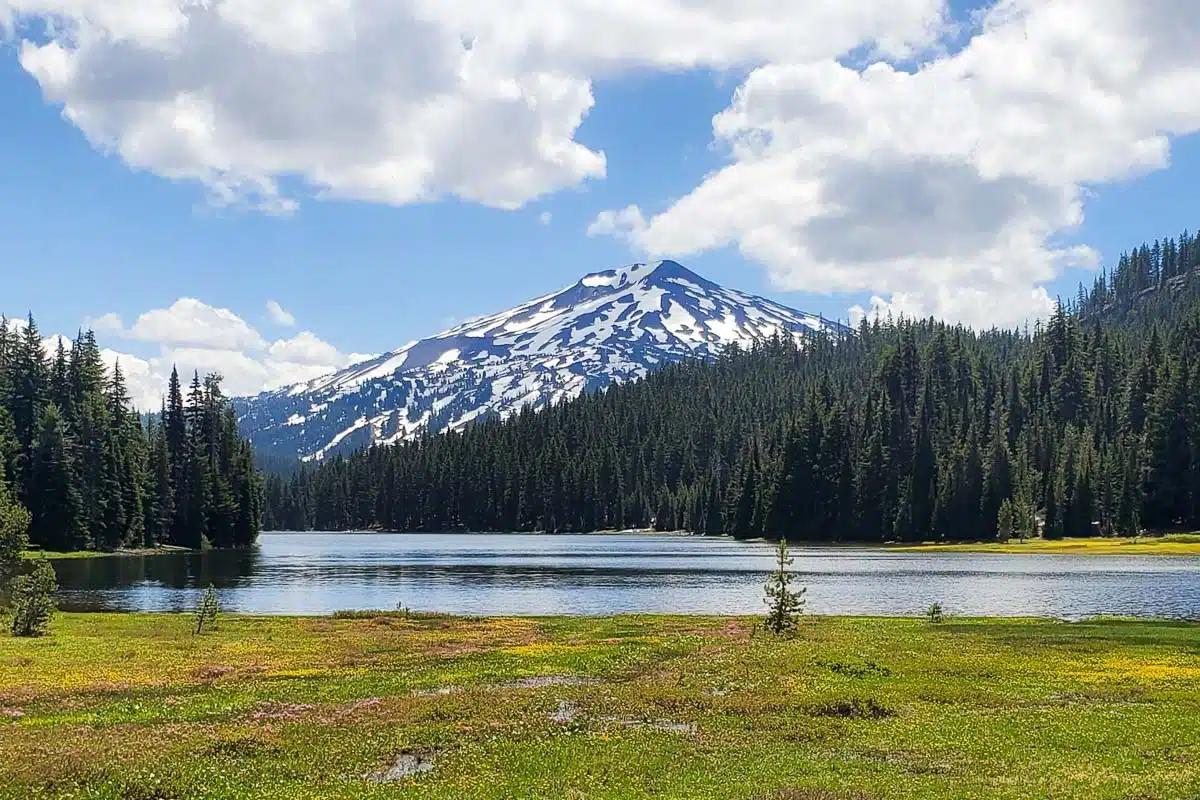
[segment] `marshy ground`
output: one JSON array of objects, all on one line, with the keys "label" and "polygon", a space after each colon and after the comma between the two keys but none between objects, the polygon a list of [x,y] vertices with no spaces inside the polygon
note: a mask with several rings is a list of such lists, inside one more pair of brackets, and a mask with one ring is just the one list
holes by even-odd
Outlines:
[{"label": "marshy ground", "polygon": [[365,614],[350,618],[263,618],[223,616],[213,632],[194,637],[186,615],[59,615],[50,639],[0,639],[0,798],[240,798],[589,798],[755,798],[788,800],[902,798],[1064,798],[1166,800],[1200,796],[1200,625],[1179,622],[976,620],[809,618],[790,642],[751,633],[755,620],[740,618],[648,617],[466,620]]}]

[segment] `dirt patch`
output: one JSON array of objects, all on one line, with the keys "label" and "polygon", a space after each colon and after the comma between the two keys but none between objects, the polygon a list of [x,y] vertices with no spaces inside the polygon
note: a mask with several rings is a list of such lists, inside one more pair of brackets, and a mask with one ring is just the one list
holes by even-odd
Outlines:
[{"label": "dirt patch", "polygon": [[0,707],[0,719],[6,719],[15,721],[21,719],[25,716],[24,712],[16,708]]},{"label": "dirt patch", "polygon": [[667,732],[688,734],[696,732],[696,726],[691,723],[666,720],[626,719],[610,717],[605,720],[629,729],[646,729]]},{"label": "dirt patch", "polygon": [[853,792],[816,788],[806,788],[788,787],[763,795],[759,795],[759,800],[875,800],[872,796],[859,792]]},{"label": "dirt patch", "polygon": [[211,682],[236,672],[235,668],[231,666],[221,665],[213,665],[204,667],[193,672],[194,677],[200,680]]},{"label": "dirt patch", "polygon": [[257,721],[276,720],[299,720],[306,714],[314,710],[315,706],[306,704],[286,704],[272,701],[261,703],[258,710],[248,715],[248,719]]},{"label": "dirt patch", "polygon": [[623,727],[638,729],[636,728],[647,728],[658,731],[678,733],[693,733],[696,729],[692,723],[678,722],[674,722],[666,720],[647,721],[637,720],[622,720]]},{"label": "dirt patch", "polygon": [[391,783],[401,781],[414,776],[432,771],[435,765],[434,754],[429,752],[406,752],[399,755],[387,770],[367,776],[368,780],[377,783]]},{"label": "dirt patch", "polygon": [[341,706],[336,709],[335,716],[341,718],[349,717],[374,708],[381,706],[384,701],[380,698],[368,698],[345,705]]},{"label": "dirt patch", "polygon": [[411,695],[419,697],[431,697],[446,696],[459,693],[462,689],[456,686],[442,686],[429,689],[424,689],[413,691]]},{"label": "dirt patch", "polygon": [[578,715],[578,710],[575,705],[567,701],[560,701],[555,712],[550,715],[550,720],[556,723],[565,725],[574,722]]},{"label": "dirt patch", "polygon": [[459,642],[446,642],[433,645],[425,650],[426,655],[448,659],[461,657],[478,653],[484,652],[486,649],[476,644]]},{"label": "dirt patch", "polygon": [[897,750],[884,750],[871,748],[863,752],[863,756],[873,761],[897,767],[907,773],[914,775],[945,775],[952,774],[954,770],[953,764],[944,761],[934,760],[931,756],[914,751],[901,749]]},{"label": "dirt patch", "polygon": [[523,678],[500,685],[501,689],[535,689],[551,687],[566,687],[593,685],[598,682],[593,679],[584,677],[564,675],[552,675]]}]

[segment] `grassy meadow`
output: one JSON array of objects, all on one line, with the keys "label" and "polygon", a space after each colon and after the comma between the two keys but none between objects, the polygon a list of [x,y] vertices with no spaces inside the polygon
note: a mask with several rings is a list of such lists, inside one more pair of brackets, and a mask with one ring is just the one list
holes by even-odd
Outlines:
[{"label": "grassy meadow", "polygon": [[890,550],[934,553],[939,552],[973,552],[1021,554],[1142,555],[1200,556],[1200,534],[1167,534],[1160,536],[1148,536],[1132,538],[1081,538],[1052,540],[1044,539],[1014,540],[1007,543],[994,542],[955,544],[942,544],[932,543],[889,546]]},{"label": "grassy meadow", "polygon": [[683,617],[469,619],[366,614],[342,618],[267,618],[222,616],[215,631],[194,637],[187,616],[61,614],[48,639],[0,641],[0,798],[198,799],[203,798],[354,798],[471,799],[750,798],[765,800],[873,800],[877,798],[1062,798],[1166,800],[1200,797],[1200,624],[1108,620],[1082,622],[952,619],[938,625],[915,619],[808,618],[792,641],[755,634],[752,619]]}]

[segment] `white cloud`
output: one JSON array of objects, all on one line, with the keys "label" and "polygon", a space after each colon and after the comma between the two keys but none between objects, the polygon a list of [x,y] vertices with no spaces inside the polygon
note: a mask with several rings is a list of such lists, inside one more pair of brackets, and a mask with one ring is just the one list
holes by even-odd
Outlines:
[{"label": "white cloud", "polygon": [[223,389],[232,396],[252,395],[313,379],[367,359],[372,356],[356,353],[346,354],[307,331],[268,343],[261,334],[233,311],[214,307],[193,298],[182,298],[168,308],[151,310],[140,315],[132,328],[125,329],[116,314],[107,314],[90,321],[102,344],[109,344],[113,338],[124,338],[154,345],[158,351],[147,359],[115,349],[103,349],[102,356],[110,367],[119,360],[132,396],[139,408],[154,409],[159,406],[172,368],[176,367],[186,382],[195,370],[201,373],[218,372],[224,376]]},{"label": "white cloud", "polygon": [[98,333],[103,332],[121,332],[124,328],[124,324],[120,316],[115,313],[107,313],[97,318],[85,320],[85,326]]},{"label": "white cloud", "polygon": [[[42,348],[47,357],[54,358],[60,343],[68,353],[73,345],[73,340],[65,335],[55,333],[47,336],[42,336]],[[4,316],[3,318],[10,332],[24,331],[28,326],[27,319],[19,316]],[[39,326],[39,333],[44,333]]]},{"label": "white cloud", "polygon": [[636,246],[646,231],[647,223],[640,208],[636,205],[631,205],[618,211],[608,210],[600,212],[586,230],[588,237],[605,236],[612,236],[628,242]]},{"label": "white cloud", "polygon": [[[168,308],[151,310],[140,315],[131,328],[118,334],[140,341],[175,347],[198,347],[210,349],[261,350],[266,348],[266,342],[260,334],[240,317],[228,309],[214,307],[194,298],[181,298]],[[116,315],[104,315],[112,331],[112,318]]]},{"label": "white cloud", "polygon": [[294,327],[296,323],[294,315],[287,311],[276,300],[267,300],[266,307],[269,317],[275,324],[286,327]]},{"label": "white cloud", "polygon": [[543,226],[548,226],[551,224],[553,217],[552,213],[549,211],[543,211],[539,217],[540,224]]},{"label": "white cloud", "polygon": [[[607,174],[606,154],[575,139],[593,103],[592,82],[642,70],[750,68],[728,108],[713,118],[714,139],[730,161],[657,215],[637,205],[599,214],[588,234],[617,236],[647,254],[681,256],[731,246],[765,266],[784,289],[867,292],[887,307],[983,323],[1018,322],[1050,307],[1044,287],[1071,266],[1095,264],[1094,251],[1057,244],[1082,223],[1086,188],[1162,168],[1168,164],[1171,137],[1199,130],[1200,24],[1191,0],[998,0],[968,24],[966,46],[951,54],[946,0],[510,0],[294,0],[0,0],[0,22],[16,23],[21,64],[95,146],[164,177],[200,181],[215,201],[288,213],[305,194],[405,205],[450,196],[505,209]],[[18,24],[31,18],[54,21],[46,36]]]},{"label": "white cloud", "polygon": [[200,181],[218,204],[246,204],[274,212],[292,212],[297,202],[278,185],[281,176],[298,177],[320,195],[396,204],[420,202],[451,195],[499,208],[516,208],[539,196],[606,175],[605,155],[575,141],[575,133],[592,105],[591,79],[637,68],[728,67],[777,59],[833,57],[872,42],[881,53],[905,54],[936,39],[945,0],[874,0],[870,2],[767,0],[515,0],[503,4],[487,0],[294,0],[0,0],[0,20],[51,19],[54,25],[46,37],[21,28],[20,63],[96,147],[119,154],[129,165],[170,178]]},{"label": "white cloud", "polygon": [[681,256],[730,245],[768,267],[782,288],[823,292],[871,291],[877,310],[942,316],[981,324],[1018,323],[1053,307],[1043,286],[1073,266],[1094,266],[1097,254],[1085,247],[1063,248],[1055,243],[1082,222],[1084,188],[1167,167],[1170,136],[1200,131],[1200,108],[1188,87],[1200,83],[1200,25],[1188,0],[1003,0],[985,14],[980,30],[961,52],[933,60],[911,74],[881,62],[860,70],[830,60],[788,61],[757,67],[712,124],[717,142],[728,149],[732,161],[662,213],[645,221],[637,207],[600,215],[592,231],[626,237],[651,254]]}]

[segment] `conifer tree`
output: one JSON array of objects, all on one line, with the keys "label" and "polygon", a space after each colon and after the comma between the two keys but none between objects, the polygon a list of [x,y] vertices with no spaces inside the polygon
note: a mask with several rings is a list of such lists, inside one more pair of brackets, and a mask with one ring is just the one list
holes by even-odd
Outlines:
[{"label": "conifer tree", "polygon": [[0,601],[3,600],[8,584],[17,574],[20,568],[24,551],[29,543],[29,529],[31,521],[29,514],[15,499],[10,493],[5,477],[2,463],[0,463]]},{"label": "conifer tree", "polygon": [[80,486],[75,441],[68,431],[57,406],[52,404],[42,409],[39,418],[39,425],[30,460],[30,484],[29,491],[33,538],[46,549],[64,551],[86,549],[91,543]]}]

